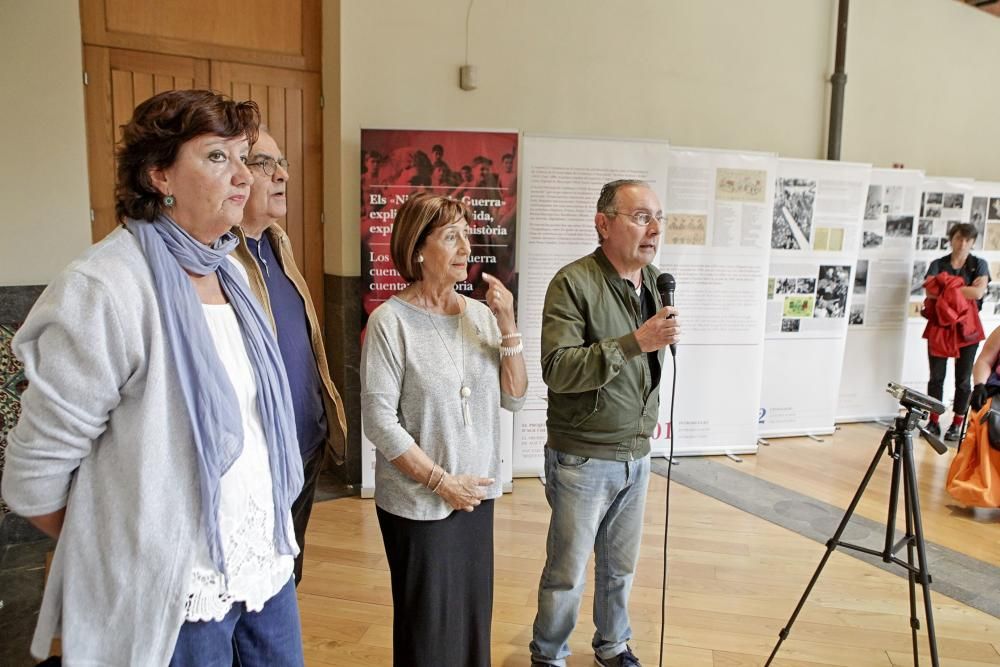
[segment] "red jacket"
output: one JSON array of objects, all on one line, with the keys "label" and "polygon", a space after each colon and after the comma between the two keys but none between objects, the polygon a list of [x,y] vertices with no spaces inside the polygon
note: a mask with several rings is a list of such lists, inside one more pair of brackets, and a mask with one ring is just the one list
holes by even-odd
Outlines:
[{"label": "red jacket", "polygon": [[942,272],[926,279],[923,284],[927,294],[921,313],[928,321],[922,336],[928,340],[929,353],[934,356],[956,358],[960,356],[960,348],[983,341],[985,336],[975,300],[964,297],[960,290],[967,285],[962,277]]}]

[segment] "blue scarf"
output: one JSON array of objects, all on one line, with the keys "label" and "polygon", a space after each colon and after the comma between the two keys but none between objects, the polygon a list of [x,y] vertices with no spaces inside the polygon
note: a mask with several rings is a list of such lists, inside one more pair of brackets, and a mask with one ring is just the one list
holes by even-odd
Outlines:
[{"label": "blue scarf", "polygon": [[294,546],[287,538],[289,511],[303,484],[303,471],[297,441],[290,391],[279,349],[267,318],[235,266],[225,258],[240,243],[235,235],[228,231],[210,247],[200,243],[168,217],[162,216],[154,222],[127,220],[127,229],[137,238],[151,270],[159,303],[162,322],[181,383],[183,396],[191,421],[200,479],[202,521],[211,558],[221,573],[227,574],[219,529],[220,479],[242,453],[244,437],[238,399],[215,348],[200,300],[185,270],[197,275],[217,274],[224,294],[235,312],[257,384],[257,401],[269,455],[275,518],[274,541],[280,554],[294,554]]}]

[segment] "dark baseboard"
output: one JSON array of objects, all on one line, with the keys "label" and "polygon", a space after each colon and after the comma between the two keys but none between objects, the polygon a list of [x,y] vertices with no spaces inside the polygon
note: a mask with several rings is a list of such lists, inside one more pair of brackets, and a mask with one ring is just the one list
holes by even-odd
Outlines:
[{"label": "dark baseboard", "polygon": [[361,277],[347,277],[325,274],[324,290],[325,310],[325,338],[331,375],[343,399],[348,425],[347,448],[344,465],[332,470],[346,485],[361,485],[360,351],[361,318],[362,310],[360,294]]}]

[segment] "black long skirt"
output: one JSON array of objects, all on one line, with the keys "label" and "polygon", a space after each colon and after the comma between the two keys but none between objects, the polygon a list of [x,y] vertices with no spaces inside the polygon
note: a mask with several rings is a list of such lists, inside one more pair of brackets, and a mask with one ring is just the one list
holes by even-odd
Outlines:
[{"label": "black long skirt", "polygon": [[444,519],[432,521],[418,521],[404,518],[376,508],[390,570],[393,601],[393,663],[395,667],[489,667],[493,592],[493,533],[494,501],[486,500],[472,512],[456,511]]}]

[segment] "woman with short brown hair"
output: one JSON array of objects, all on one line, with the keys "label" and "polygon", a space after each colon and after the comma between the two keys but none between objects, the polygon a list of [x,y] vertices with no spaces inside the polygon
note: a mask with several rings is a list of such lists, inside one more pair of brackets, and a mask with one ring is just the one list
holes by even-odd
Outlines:
[{"label": "woman with short brown hair", "polygon": [[468,286],[469,210],[463,203],[436,195],[413,195],[401,206],[395,219],[390,250],[398,271],[411,284],[376,309],[369,318],[362,355],[362,405],[365,433],[376,446],[376,506],[391,575],[394,611],[393,637],[394,665],[489,665],[493,578],[493,500],[501,495],[499,409],[518,410],[523,403],[527,382],[512,295],[495,277],[483,274],[489,285],[485,304],[458,294],[456,286]]}]

